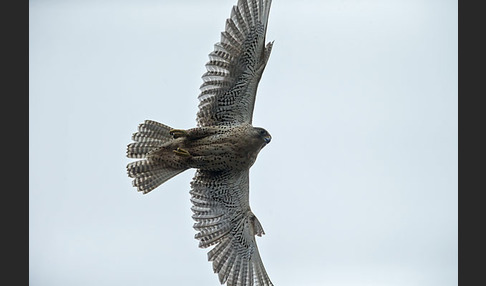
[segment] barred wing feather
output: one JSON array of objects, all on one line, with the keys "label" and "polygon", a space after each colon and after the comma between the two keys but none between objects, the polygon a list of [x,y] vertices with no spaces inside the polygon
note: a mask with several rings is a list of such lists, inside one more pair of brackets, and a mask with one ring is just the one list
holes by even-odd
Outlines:
[{"label": "barred wing feather", "polygon": [[207,72],[202,76],[203,82],[200,88],[201,92],[198,98],[200,102],[197,117],[198,126],[231,125],[237,125],[243,123],[251,123],[257,87],[270,54],[273,42],[265,45],[265,36],[266,32],[271,0],[239,0],[232,10],[230,16],[227,20],[225,29],[222,33],[220,42],[215,44],[214,51],[209,54],[209,61],[206,65]]},{"label": "barred wing feather", "polygon": [[257,285],[268,286],[272,284],[265,270],[256,244],[255,235],[261,236],[265,233],[260,223],[249,207],[249,171],[239,171],[213,172],[198,170],[191,183],[191,195],[193,218],[196,222],[193,227],[198,231],[195,237],[200,241],[199,246],[203,248],[214,246],[208,253],[208,260],[213,262],[213,271],[218,274],[220,282],[229,286],[244,285]]}]

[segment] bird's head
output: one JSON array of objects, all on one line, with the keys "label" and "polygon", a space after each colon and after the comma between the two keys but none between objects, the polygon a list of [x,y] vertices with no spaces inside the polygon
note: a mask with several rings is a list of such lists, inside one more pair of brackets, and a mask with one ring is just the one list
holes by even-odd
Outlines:
[{"label": "bird's head", "polygon": [[255,134],[262,142],[262,146],[263,148],[266,144],[270,143],[272,137],[271,136],[264,128],[258,127],[256,127],[254,128]]}]

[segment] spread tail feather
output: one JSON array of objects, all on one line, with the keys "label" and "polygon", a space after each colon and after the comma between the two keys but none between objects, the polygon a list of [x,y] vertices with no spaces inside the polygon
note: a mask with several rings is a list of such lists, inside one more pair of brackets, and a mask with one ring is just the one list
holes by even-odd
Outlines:
[{"label": "spread tail feather", "polygon": [[169,156],[173,154],[164,152],[157,156],[150,156],[154,151],[159,150],[165,145],[173,140],[172,136],[169,132],[172,128],[163,124],[151,120],[147,120],[138,126],[138,132],[134,133],[132,137],[133,143],[128,144],[127,149],[127,157],[143,159],[138,161],[132,162],[127,165],[127,172],[129,177],[133,179],[133,185],[139,191],[145,194],[151,191],[173,177],[188,169],[178,164],[174,164]]},{"label": "spread tail feather", "polygon": [[154,161],[149,160],[143,160],[132,162],[127,165],[127,171],[129,177],[134,178],[133,182],[133,186],[137,188],[137,190],[145,194],[151,191],[159,186],[163,183],[186,170],[187,169],[173,168],[164,165],[159,162]]},{"label": "spread tail feather", "polygon": [[151,120],[147,120],[138,126],[138,131],[132,135],[132,140],[136,142],[134,142],[129,144],[127,148],[127,158],[146,158],[149,153],[154,150],[160,147],[165,143],[174,139],[170,133],[171,128],[163,124]]}]

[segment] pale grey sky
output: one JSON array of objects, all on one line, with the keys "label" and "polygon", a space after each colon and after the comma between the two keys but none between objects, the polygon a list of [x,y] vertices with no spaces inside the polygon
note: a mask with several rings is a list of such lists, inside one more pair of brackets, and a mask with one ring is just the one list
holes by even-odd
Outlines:
[{"label": "pale grey sky", "polygon": [[[257,242],[268,273],[275,285],[390,286],[457,286],[457,50],[457,1],[419,0],[309,0],[303,1],[273,0],[266,40],[275,40],[274,48],[259,87],[253,122],[271,132],[273,140],[261,153],[250,174],[250,204],[267,233]],[[29,14],[30,112],[29,279],[32,286],[83,285],[220,285],[204,250],[199,248],[192,225],[189,183],[195,171],[190,170],[172,179],[147,195],[138,194],[126,174],[125,148],[139,123],[149,118],[180,129],[194,127],[201,79],[208,57],[236,0],[186,1],[108,1],[31,1]]]}]

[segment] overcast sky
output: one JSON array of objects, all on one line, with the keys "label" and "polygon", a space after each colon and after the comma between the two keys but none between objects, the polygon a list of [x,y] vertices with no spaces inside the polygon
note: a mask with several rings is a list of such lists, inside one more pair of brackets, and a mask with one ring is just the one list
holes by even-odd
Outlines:
[{"label": "overcast sky", "polygon": [[[273,51],[259,86],[253,123],[268,130],[273,138],[250,171],[250,205],[267,233],[257,241],[268,274],[276,286],[315,285],[350,286],[457,286],[457,148],[458,144],[457,63],[458,40],[457,1],[441,0],[273,0],[266,40],[275,40]],[[147,195],[138,194],[126,174],[126,147],[138,125],[147,118],[178,128],[195,127],[199,90],[208,57],[236,0],[40,1],[31,0],[29,13],[30,115],[29,275],[31,286],[142,285],[220,285],[207,258],[207,249],[198,249],[193,226],[189,189],[194,170],[188,170]]]}]

